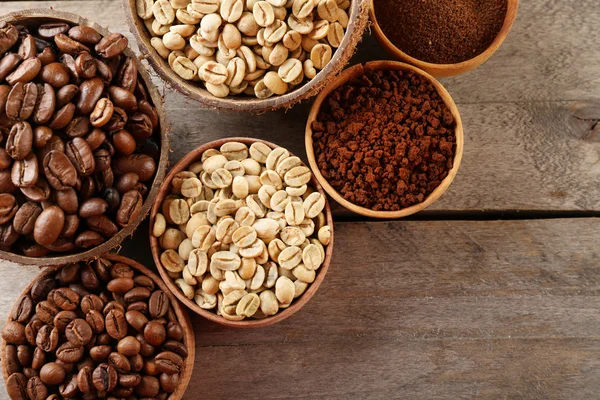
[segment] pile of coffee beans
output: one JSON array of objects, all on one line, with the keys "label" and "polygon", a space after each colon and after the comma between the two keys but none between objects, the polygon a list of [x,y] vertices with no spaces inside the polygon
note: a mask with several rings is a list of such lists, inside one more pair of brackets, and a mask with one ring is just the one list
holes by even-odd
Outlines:
[{"label": "pile of coffee beans", "polygon": [[107,398],[146,398],[165,399],[176,390],[188,351],[183,342],[184,332],[170,304],[169,297],[157,287],[152,279],[123,263],[115,263],[101,258],[90,264],[71,264],[52,274],[44,274],[34,283],[29,292],[18,299],[2,332],[6,347],[3,359],[7,374],[6,389],[12,400],[75,398],[86,399]]},{"label": "pile of coffee beans", "polygon": [[203,82],[207,90],[216,97],[224,97],[243,93],[261,99],[290,92],[307,80],[311,79],[331,61],[333,53],[342,43],[349,20],[347,12],[350,6],[350,0],[140,0],[136,0],[136,11],[153,37],[151,43],[161,57],[167,59],[172,70],[185,80]]},{"label": "pile of coffee beans", "polygon": [[295,299],[301,296],[315,279],[318,270],[325,260],[325,247],[330,244],[331,233],[324,211],[327,199],[311,186],[312,173],[298,157],[292,155],[284,148],[272,149],[264,143],[256,142],[249,147],[239,142],[227,142],[217,149],[207,150],[188,170],[177,173],[170,182],[171,193],[162,204],[162,213],[156,215],[152,232],[161,246],[160,262],[186,297],[194,300],[202,309],[213,310],[226,319],[236,321],[248,318],[267,318],[290,306]]},{"label": "pile of coffee beans", "polygon": [[0,249],[38,258],[52,252],[66,253],[94,247],[133,222],[139,214],[155,173],[160,153],[159,116],[146,91],[135,60],[122,54],[129,42],[123,35],[114,33],[103,37],[93,28],[86,26],[74,26],[61,22],[48,23],[35,27],[1,22],[0,27],[0,92]]}]

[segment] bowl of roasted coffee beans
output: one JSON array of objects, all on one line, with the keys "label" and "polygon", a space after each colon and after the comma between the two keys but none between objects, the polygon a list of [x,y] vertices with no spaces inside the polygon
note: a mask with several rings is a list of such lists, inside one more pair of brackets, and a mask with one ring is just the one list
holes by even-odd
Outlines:
[{"label": "bowl of roasted coffee beans", "polygon": [[207,143],[185,156],[167,175],[151,212],[150,239],[154,260],[163,279],[179,300],[196,313],[214,322],[235,327],[261,327],[281,321],[301,309],[317,291],[327,272],[333,252],[333,219],[324,192],[302,161],[285,149],[259,139],[231,138]]},{"label": "bowl of roasted coffee beans", "polygon": [[332,198],[347,209],[365,216],[377,218],[400,218],[416,213],[431,205],[448,189],[459,168],[462,157],[464,141],[461,118],[453,99],[443,86],[429,74],[411,65],[392,61],[376,61],[353,66],[342,73],[337,80],[320,93],[312,107],[306,127],[305,141],[309,164],[318,181]]},{"label": "bowl of roasted coffee beans", "polygon": [[123,35],[109,31],[74,14],[44,9],[11,13],[0,18],[0,164],[0,257],[22,264],[45,265],[61,265],[95,257],[105,253],[129,236],[148,213],[164,174],[168,156],[167,124],[161,97],[145,69],[127,47],[128,41]]},{"label": "bowl of roasted coffee beans", "polygon": [[374,0],[370,12],[373,34],[383,48],[394,58],[416,66],[435,77],[445,77],[458,75],[477,68],[485,62],[495,53],[505,40],[516,18],[519,0],[481,0],[477,1],[463,0],[444,1],[434,0]]},{"label": "bowl of roasted coffee beans", "polygon": [[11,399],[108,398],[133,398],[180,399],[188,386],[191,377],[195,353],[194,335],[188,315],[159,277],[145,267],[132,260],[113,254],[107,254],[91,262],[70,264],[46,269],[29,284],[14,304],[2,332],[2,371],[7,392]]},{"label": "bowl of roasted coffee beans", "polygon": [[151,65],[168,84],[183,94],[209,107],[237,111],[260,112],[283,107],[289,107],[302,100],[313,96],[344,68],[352,55],[368,21],[369,0],[269,0],[265,1],[243,0],[123,0],[130,29],[137,39],[141,53],[147,56]]}]

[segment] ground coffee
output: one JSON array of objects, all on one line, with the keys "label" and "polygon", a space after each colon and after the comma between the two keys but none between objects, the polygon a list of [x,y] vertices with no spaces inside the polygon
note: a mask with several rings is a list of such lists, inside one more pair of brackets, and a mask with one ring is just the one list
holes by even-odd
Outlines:
[{"label": "ground coffee", "polygon": [[491,44],[498,34],[503,24],[507,10],[507,0],[454,0],[450,1],[430,0],[376,0],[374,4],[377,20],[382,30],[394,45],[411,56],[426,62],[442,64],[456,63],[468,60],[484,52]]},{"label": "ground coffee", "polygon": [[321,173],[335,189],[347,200],[357,205],[379,211],[395,211],[422,202],[444,179],[453,165],[455,146],[455,119],[433,86],[426,78],[409,71],[370,71],[333,91],[323,104],[316,121],[312,124],[315,154]]}]

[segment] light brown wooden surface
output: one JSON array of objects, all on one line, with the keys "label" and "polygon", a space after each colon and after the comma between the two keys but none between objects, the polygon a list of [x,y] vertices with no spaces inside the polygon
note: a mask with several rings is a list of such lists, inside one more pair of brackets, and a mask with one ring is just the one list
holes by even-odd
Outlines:
[{"label": "light brown wooden surface", "polygon": [[[185,399],[276,398],[315,399],[594,399],[600,394],[600,220],[593,218],[536,220],[486,221],[335,222],[336,243],[330,271],[314,298],[297,314],[275,326],[249,331],[234,330],[194,317],[197,355],[193,379]],[[499,212],[532,210],[535,217],[548,217],[548,211],[600,216],[600,141],[596,124],[600,119],[600,8],[595,0],[523,0],[513,30],[494,57],[478,69],[462,76],[442,80],[460,109],[466,134],[462,167],[449,191],[432,207],[433,217],[456,211],[476,218],[480,211]],[[298,155],[304,155],[303,134],[310,101],[292,109],[253,117],[208,111],[165,88],[167,114],[174,126],[172,162],[176,162],[191,148],[211,140],[236,135],[260,137],[286,147]],[[57,9],[75,12],[129,36],[119,1],[0,1],[0,13],[50,5]],[[37,271],[0,261],[0,321],[4,320],[17,295]],[[133,238],[125,242],[120,253],[152,267],[145,221]],[[388,58],[369,36],[360,45],[355,61]],[[1,383],[0,399],[7,399]]]}]

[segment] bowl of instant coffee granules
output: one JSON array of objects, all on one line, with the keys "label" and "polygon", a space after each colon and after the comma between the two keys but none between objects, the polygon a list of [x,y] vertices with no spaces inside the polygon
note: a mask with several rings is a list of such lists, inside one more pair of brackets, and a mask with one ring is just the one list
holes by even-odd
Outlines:
[{"label": "bowl of instant coffee granules", "polygon": [[106,254],[91,262],[70,264],[55,268],[48,268],[37,276],[24,290],[16,301],[2,330],[2,371],[7,393],[11,399],[109,398],[134,398],[181,399],[191,378],[195,354],[195,340],[188,314],[157,275],[133,260],[113,254]]},{"label": "bowl of instant coffee granules", "polygon": [[460,114],[451,96],[435,78],[411,65],[392,61],[377,61],[352,66],[318,96],[311,110],[306,127],[306,149],[309,163],[318,181],[332,198],[351,211],[370,217],[381,218],[400,218],[423,210],[434,202],[447,190],[459,168],[463,150],[463,130]]},{"label": "bowl of instant coffee granules", "polygon": [[0,18],[0,258],[23,264],[38,265],[59,265],[94,258],[119,245],[124,238],[130,235],[147,214],[164,175],[168,157],[168,127],[161,97],[146,70],[128,47],[128,40],[120,33],[113,33],[77,15],[48,9],[38,9],[11,13]]},{"label": "bowl of instant coffee granules", "polygon": [[505,40],[516,18],[519,0],[454,0],[450,1],[430,0],[374,0],[370,12],[374,35],[379,42],[392,57],[416,66],[436,77],[455,76],[477,68],[491,57]]}]

